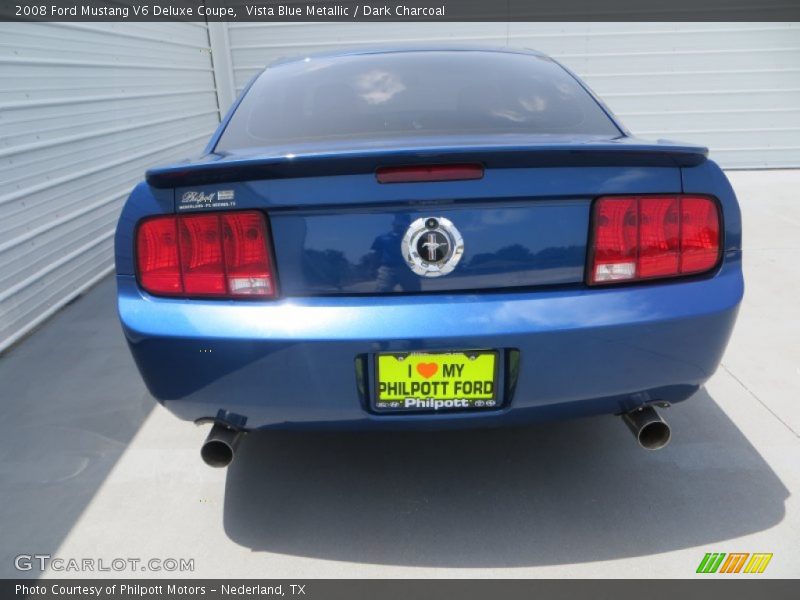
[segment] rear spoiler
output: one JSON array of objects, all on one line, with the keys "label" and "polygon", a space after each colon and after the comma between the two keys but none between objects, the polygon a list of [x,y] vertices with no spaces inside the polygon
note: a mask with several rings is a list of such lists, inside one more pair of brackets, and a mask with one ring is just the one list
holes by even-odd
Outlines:
[{"label": "rear spoiler", "polygon": [[417,148],[413,149],[372,149],[280,155],[270,154],[241,156],[208,154],[195,161],[147,170],[146,182],[157,189],[252,180],[373,173],[378,167],[422,164],[482,163],[486,169],[566,166],[693,167],[706,160],[708,152],[706,147],[665,142],[633,142],[630,137],[621,142],[548,144],[509,147],[504,145],[472,147],[466,146]]}]

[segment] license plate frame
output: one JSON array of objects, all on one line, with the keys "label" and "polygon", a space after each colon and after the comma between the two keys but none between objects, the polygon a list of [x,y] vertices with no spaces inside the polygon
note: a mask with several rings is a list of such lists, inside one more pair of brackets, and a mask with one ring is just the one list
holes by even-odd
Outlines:
[{"label": "license plate frame", "polygon": [[[421,413],[439,413],[491,411],[501,408],[500,371],[501,352],[497,349],[474,349],[472,350],[452,350],[389,352],[376,353],[373,358],[374,378],[373,392],[370,398],[370,409],[377,413],[394,413],[398,414]],[[398,389],[393,390],[394,394],[387,394],[387,389],[381,385],[392,383],[381,379],[381,361],[390,361],[391,357],[409,367],[409,377],[400,378],[408,386],[402,391],[409,392],[406,399],[402,399]],[[463,369],[459,372],[459,377],[447,376],[444,365],[467,365],[480,358],[480,363],[485,363],[490,356],[491,394],[482,389],[477,394],[474,390],[475,384],[486,380],[487,364],[474,365],[473,372],[481,372],[484,376],[478,380],[461,376]],[[449,385],[433,394],[422,394],[423,389],[418,389],[411,395],[411,384],[415,381],[422,383],[427,380],[433,385],[437,380],[441,386],[446,381]],[[439,372],[430,377],[421,372],[416,370],[416,366],[421,363],[438,365]],[[470,393],[463,393],[467,380],[473,383]],[[457,387],[455,381],[462,381],[461,385]],[[387,395],[398,396],[388,400]],[[384,363],[385,372],[389,363]],[[406,400],[415,400],[410,405]],[[456,393],[453,389],[458,389],[461,393]],[[397,382],[396,376],[392,381]]]}]

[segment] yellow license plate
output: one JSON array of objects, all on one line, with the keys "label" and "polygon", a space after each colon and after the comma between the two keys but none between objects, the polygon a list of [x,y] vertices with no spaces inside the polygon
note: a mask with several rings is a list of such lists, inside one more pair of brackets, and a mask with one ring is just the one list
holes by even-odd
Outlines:
[{"label": "yellow license plate", "polygon": [[379,411],[434,411],[496,408],[498,404],[496,387],[497,351],[465,351],[441,353],[390,353],[376,355],[376,374],[377,388],[373,407]]}]

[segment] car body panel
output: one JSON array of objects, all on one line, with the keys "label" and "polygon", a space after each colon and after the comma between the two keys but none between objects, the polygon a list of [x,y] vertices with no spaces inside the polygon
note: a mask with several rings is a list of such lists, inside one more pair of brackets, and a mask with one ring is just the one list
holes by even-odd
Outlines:
[{"label": "car body panel", "polygon": [[[572,200],[541,200],[533,202],[487,202],[474,205],[430,205],[410,210],[403,208],[376,210],[367,213],[342,211],[320,214],[296,211],[274,215],[272,221],[281,289],[285,295],[399,293],[491,289],[580,282],[583,278],[590,198]],[[409,268],[402,254],[402,241],[408,226],[418,218],[448,218],[468,240],[459,268],[449,277],[421,278]]]},{"label": "car body panel", "polygon": [[[152,395],[181,419],[223,419],[251,428],[432,428],[501,425],[601,413],[619,414],[650,403],[677,403],[690,397],[716,370],[735,322],[744,287],[741,269],[741,215],[730,183],[702,146],[665,141],[648,142],[632,138],[609,113],[622,134],[612,139],[581,135],[537,136],[424,136],[366,142],[343,140],[215,153],[216,144],[237,106],[232,108],[202,156],[190,162],[151,169],[123,207],[115,240],[119,316],[134,359]],[[136,281],[134,237],[138,222],[151,215],[221,209],[185,202],[188,193],[217,199],[225,191],[226,209],[258,209],[269,217],[280,294],[276,300],[159,298],[143,291]],[[592,203],[601,195],[702,194],[717,199],[722,217],[722,254],[716,269],[700,276],[590,288],[584,282]],[[379,415],[371,410],[376,353],[454,351],[469,349],[498,350],[502,406],[478,411]],[[400,231],[416,218],[437,216],[449,218],[463,234],[466,252],[456,271],[437,280],[420,278],[400,262]],[[483,179],[427,183],[379,184],[374,174],[378,166],[480,162]],[[398,273],[386,287],[386,272]]]},{"label": "car body panel", "polygon": [[[377,301],[368,297],[328,297],[285,299],[271,304],[149,298],[137,288],[134,277],[118,276],[119,310],[135,360],[152,394],[179,417],[192,420],[214,416],[221,410],[247,416],[247,427],[343,426],[438,427],[455,418],[463,425],[497,424],[603,412],[619,413],[653,401],[678,402],[687,398],[715,371],[730,334],[744,289],[738,255],[727,257],[725,265],[714,278],[665,284],[591,290],[584,289],[482,294],[386,296]],[[500,410],[457,414],[377,415],[370,412],[359,386],[356,359],[380,352],[459,350],[468,347],[519,351],[519,377],[515,389]],[[369,379],[360,384],[370,394]]]}]

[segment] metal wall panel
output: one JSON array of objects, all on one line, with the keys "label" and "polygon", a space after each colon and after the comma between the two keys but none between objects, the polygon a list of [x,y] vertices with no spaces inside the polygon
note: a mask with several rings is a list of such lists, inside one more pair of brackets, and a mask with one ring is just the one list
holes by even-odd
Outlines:
[{"label": "metal wall panel", "polygon": [[701,143],[711,148],[713,158],[726,168],[800,167],[800,23],[323,23],[233,23],[228,25],[234,80],[237,91],[266,64],[282,56],[294,56],[343,47],[421,43],[462,43],[534,48],[546,52],[582,76],[634,133],[649,138],[668,138]]},{"label": "metal wall panel", "polygon": [[113,268],[112,236],[123,199],[149,166],[199,153],[220,119],[206,24],[182,23],[117,23],[95,24],[41,23],[0,23],[0,244],[0,352]]},{"label": "metal wall panel", "polygon": [[479,45],[532,47],[550,54],[581,75],[637,135],[697,141],[711,147],[713,157],[728,168],[800,167],[800,24],[794,23],[372,23],[239,23],[206,25],[201,23],[0,23],[0,219],[0,352],[113,268],[112,235],[121,203],[147,167],[197,153],[218,123],[220,113],[253,75],[274,59],[340,48],[382,45],[469,43]]}]

